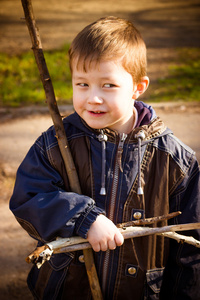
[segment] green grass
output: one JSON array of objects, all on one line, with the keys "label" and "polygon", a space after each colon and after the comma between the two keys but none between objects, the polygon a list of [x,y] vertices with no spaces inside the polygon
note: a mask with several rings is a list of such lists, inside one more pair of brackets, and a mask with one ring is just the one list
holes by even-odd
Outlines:
[{"label": "green grass", "polygon": [[169,70],[167,78],[158,79],[158,81],[155,85],[150,96],[150,100],[155,101],[180,101],[178,100],[187,101],[200,101],[200,53],[199,48],[185,48],[181,49],[177,49],[178,53],[178,58],[177,63],[169,66]]},{"label": "green grass", "polygon": [[[45,105],[45,96],[39,74],[32,51],[20,55],[10,56],[6,54],[0,54],[0,107],[17,107],[36,104]],[[176,64],[170,65],[168,75],[167,77],[160,79],[155,83],[151,83],[147,100],[152,101],[175,101],[179,100],[186,101],[200,101],[200,53],[199,48],[188,48],[184,49],[177,49],[178,58]],[[44,51],[45,57],[54,88],[56,97],[58,104],[71,103],[72,95],[71,77],[68,64],[68,57],[67,55],[69,44],[59,50],[51,51]]]},{"label": "green grass", "polygon": [[[27,106],[25,105],[39,104],[44,105],[45,101],[45,95],[33,53],[31,51],[21,55],[11,56],[1,53],[0,56],[0,106],[12,107]],[[69,45],[67,45],[59,50],[44,52],[45,57],[48,68],[53,84],[57,101],[60,103],[71,103],[72,95],[71,76],[69,71],[67,54]]]}]

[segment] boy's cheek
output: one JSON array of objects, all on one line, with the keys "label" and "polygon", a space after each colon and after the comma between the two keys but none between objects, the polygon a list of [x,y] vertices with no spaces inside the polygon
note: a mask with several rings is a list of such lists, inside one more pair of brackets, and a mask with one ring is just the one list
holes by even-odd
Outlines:
[{"label": "boy's cheek", "polygon": [[73,105],[75,106],[79,106],[81,102],[81,97],[76,94],[74,94],[73,97]]}]

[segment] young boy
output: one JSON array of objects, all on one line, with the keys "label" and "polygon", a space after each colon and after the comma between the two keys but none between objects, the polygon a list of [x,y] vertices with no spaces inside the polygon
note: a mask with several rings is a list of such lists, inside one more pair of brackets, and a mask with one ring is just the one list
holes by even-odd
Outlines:
[{"label": "young boy", "polygon": [[[58,237],[67,237],[78,235],[88,239],[94,251],[96,266],[104,299],[165,299],[169,300],[200,299],[200,254],[198,248],[159,236],[150,236],[124,240],[115,224],[131,220],[159,216],[175,211],[182,211],[181,215],[171,220],[169,224],[200,222],[199,189],[199,167],[192,150],[174,137],[172,132],[168,129],[150,106],[135,100],[144,93],[150,81],[146,75],[146,48],[144,42],[136,28],[128,21],[114,17],[107,17],[90,24],[79,33],[72,43],[69,52],[70,66],[72,74],[74,113],[63,120],[64,126],[80,181],[82,195],[70,192],[68,179],[55,135],[54,126],[42,134],[31,148],[18,170],[15,188],[10,203],[10,208],[23,228],[41,245]],[[28,285],[36,299],[91,299],[90,289],[81,252],[53,255],[50,261],[46,263],[38,270],[34,265],[28,277]],[[195,230],[183,233],[199,239],[199,231]],[[167,225],[167,221],[162,221],[157,226]]]}]

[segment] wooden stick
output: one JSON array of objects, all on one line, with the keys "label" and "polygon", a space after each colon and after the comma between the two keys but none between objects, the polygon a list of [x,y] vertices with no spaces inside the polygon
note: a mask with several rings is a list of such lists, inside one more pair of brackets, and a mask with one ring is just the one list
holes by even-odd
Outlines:
[{"label": "wooden stick", "polygon": [[[179,241],[189,243],[199,248],[200,248],[200,242],[192,237],[182,236],[173,233],[176,231],[184,231],[196,229],[200,229],[200,223],[190,223],[186,224],[172,225],[168,226],[151,228],[147,227],[129,227],[125,229],[119,229],[125,239],[134,238],[150,235],[154,234],[163,235],[170,238],[176,239]],[[60,238],[57,240],[38,248],[30,254],[27,258],[27,262],[33,262],[37,263],[39,259],[39,267],[41,264],[41,257],[44,256],[44,261],[49,259],[52,253],[56,254],[59,253],[69,252],[88,249],[92,247],[87,240],[77,236],[78,237],[66,238]],[[47,253],[44,252],[47,248]],[[49,248],[51,251],[53,252],[49,252]]]},{"label": "wooden stick", "polygon": [[54,91],[52,82],[50,77],[45,59],[43,52],[38,28],[37,28],[33,11],[31,0],[21,0],[22,4],[24,10],[26,23],[29,30],[30,35],[32,43],[32,48],[38,68],[43,85],[45,93],[50,114],[52,118],[54,125],[59,147],[63,158],[68,176],[69,177],[70,187],[72,191],[81,194],[81,190],[80,188],[79,181],[73,161],[69,147],[62,120],[57,104]]},{"label": "wooden stick", "polygon": [[200,248],[200,241],[199,241],[195,239],[191,236],[187,236],[179,234],[178,234],[175,232],[167,232],[163,233],[160,233],[159,235],[173,239],[174,239],[179,243],[187,243],[192,245],[198,248]]},{"label": "wooden stick", "polygon": [[[158,232],[161,230],[155,230],[153,234],[152,227],[149,231],[141,229],[138,233],[136,228],[135,227],[135,231],[126,233],[128,234],[122,232],[124,239],[134,238],[149,235],[154,234],[158,235],[162,235],[162,236],[177,240],[177,242],[183,243],[187,243],[192,245],[198,248],[200,248],[200,241],[199,241],[195,239],[191,236],[187,236],[178,234],[175,232]],[[62,248],[58,248],[53,251],[55,253],[53,254],[62,253],[76,251],[90,248],[92,246],[87,242],[84,243],[76,244],[69,246],[64,247]],[[197,228],[192,228],[195,229]]]},{"label": "wooden stick", "polygon": [[[63,124],[58,108],[51,79],[48,70],[44,56],[38,28],[37,28],[33,11],[32,4],[31,0],[21,0],[24,11],[27,27],[28,27],[32,43],[32,47],[43,85],[49,109],[54,125],[58,142],[59,148],[64,161],[65,167],[68,175],[71,191],[76,193],[81,194],[81,190],[78,177],[76,171],[71,154],[68,143]],[[88,258],[88,263],[86,263],[88,277],[92,294],[94,299],[102,299],[102,295],[97,274],[95,267],[93,255],[91,250],[84,250],[85,262]]]},{"label": "wooden stick", "polygon": [[144,236],[154,234],[158,234],[166,232],[185,231],[196,229],[200,229],[200,223],[189,223],[187,224],[169,225],[170,226],[156,227],[152,228],[146,227],[129,227],[124,230],[124,233],[122,230],[121,232],[123,235],[125,240],[126,239],[136,237]]},{"label": "wooden stick", "polygon": [[[162,234],[167,233],[168,237],[170,237],[170,233],[172,233],[176,231],[185,231],[195,229],[200,229],[200,223],[189,223],[189,224],[169,225],[171,226],[157,227],[153,228],[145,227],[129,227],[124,230],[120,228],[120,231],[125,239],[134,238],[155,234]],[[92,246],[86,241],[86,240],[79,237],[77,237],[76,242],[74,239],[72,243],[70,242],[72,241],[66,242],[65,248],[64,246],[63,248],[64,243],[60,248],[59,242],[60,243],[58,239],[58,245],[54,244],[54,253],[58,253],[76,251],[80,250],[85,249]],[[195,244],[198,248],[199,241],[195,240]],[[186,243],[188,239],[186,237],[185,241]]]},{"label": "wooden stick", "polygon": [[[63,247],[73,246],[73,245],[85,243],[86,240],[82,238],[75,236],[77,237],[63,238],[58,238],[54,241],[46,245],[39,247],[35,250],[34,249],[34,254],[31,261],[29,257],[28,256],[27,261],[29,263],[35,261],[35,259],[46,249],[47,245],[51,250],[56,251],[56,250],[58,246],[60,250]],[[160,221],[167,220],[181,214],[180,210],[177,212],[173,212],[169,214],[145,219],[132,221],[124,223],[118,224],[116,227],[124,229],[121,231],[123,235],[125,229],[127,229],[127,227],[134,226],[150,224]],[[91,246],[87,247],[90,248],[90,247]]]},{"label": "wooden stick", "polygon": [[[63,252],[65,251],[61,249],[67,247],[72,246],[78,244],[85,243],[84,248],[81,248],[81,245],[76,247],[78,248],[79,246],[80,250],[81,250],[90,248],[90,244],[84,241],[86,241],[86,240],[79,237],[73,237],[69,238],[58,238],[54,241],[49,244],[39,247],[33,251],[33,253],[29,255],[26,259],[27,262],[37,263],[37,266],[41,266],[41,264],[37,262],[39,257],[41,253],[46,250],[47,246],[49,249],[57,251],[56,253]],[[150,224],[163,220],[167,220],[181,214],[180,210],[179,212],[174,212],[166,215],[149,218],[122,223],[117,225],[118,228],[126,229],[127,227],[134,226]],[[57,250],[57,247],[59,247],[59,250]]]},{"label": "wooden stick", "polygon": [[168,220],[177,216],[181,214],[181,212],[179,211],[175,212],[173,212],[166,215],[159,216],[150,218],[135,220],[123,223],[117,225],[118,228],[124,228],[132,226],[136,226],[147,225],[155,223],[166,220]]}]

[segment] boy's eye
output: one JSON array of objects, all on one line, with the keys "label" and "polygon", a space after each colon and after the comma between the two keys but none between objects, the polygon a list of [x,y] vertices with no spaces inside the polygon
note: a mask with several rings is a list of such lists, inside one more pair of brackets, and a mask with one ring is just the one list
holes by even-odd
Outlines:
[{"label": "boy's eye", "polygon": [[109,88],[116,87],[116,85],[107,83],[103,85],[105,86],[103,87]]},{"label": "boy's eye", "polygon": [[85,83],[84,83],[79,83],[76,85],[83,87],[85,87],[89,85]]}]

